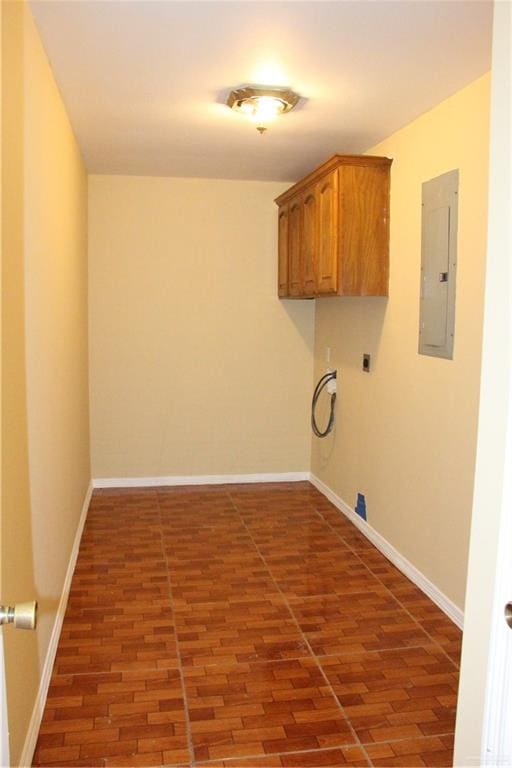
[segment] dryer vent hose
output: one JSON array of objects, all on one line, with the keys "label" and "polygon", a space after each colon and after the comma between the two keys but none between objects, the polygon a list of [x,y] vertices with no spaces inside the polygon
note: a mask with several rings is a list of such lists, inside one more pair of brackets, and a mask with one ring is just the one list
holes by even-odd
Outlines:
[{"label": "dryer vent hose", "polygon": [[317,402],[323,389],[327,386],[328,382],[337,378],[337,371],[329,371],[320,378],[315,388],[312,400],[311,415],[311,423],[314,434],[318,437],[323,438],[327,436],[333,429],[335,419],[334,410],[336,399],[336,392],[331,393],[330,410],[329,420],[326,427],[323,431],[319,429],[316,420],[315,411]]}]

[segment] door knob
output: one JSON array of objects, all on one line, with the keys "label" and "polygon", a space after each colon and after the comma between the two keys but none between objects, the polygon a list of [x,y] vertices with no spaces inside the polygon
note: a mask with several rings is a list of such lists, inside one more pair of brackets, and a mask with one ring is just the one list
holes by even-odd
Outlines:
[{"label": "door knob", "polygon": [[508,626],[512,629],[512,601],[509,601],[511,602],[506,603],[504,612],[505,614],[505,619]]},{"label": "door knob", "polygon": [[37,620],[37,602],[33,602],[19,603],[14,606],[0,606],[0,625],[13,623],[16,628],[25,629],[35,629]]}]

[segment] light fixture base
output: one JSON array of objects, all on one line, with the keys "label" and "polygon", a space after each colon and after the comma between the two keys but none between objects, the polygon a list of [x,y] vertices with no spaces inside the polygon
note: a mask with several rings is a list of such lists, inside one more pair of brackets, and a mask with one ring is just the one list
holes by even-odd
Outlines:
[{"label": "light fixture base", "polygon": [[242,103],[264,97],[276,99],[282,102],[283,106],[282,112],[289,112],[298,102],[301,97],[289,88],[280,88],[260,86],[246,86],[231,91],[226,102],[229,107],[236,110],[241,108]]},{"label": "light fixture base", "polygon": [[250,85],[242,87],[231,91],[226,101],[227,106],[244,114],[256,123],[257,130],[262,134],[268,129],[266,124],[278,116],[293,109],[300,100],[300,96],[289,88],[282,88]]}]

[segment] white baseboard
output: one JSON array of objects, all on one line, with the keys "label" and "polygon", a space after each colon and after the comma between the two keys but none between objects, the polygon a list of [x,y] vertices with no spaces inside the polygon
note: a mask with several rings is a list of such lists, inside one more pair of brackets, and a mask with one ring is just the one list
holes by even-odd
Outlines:
[{"label": "white baseboard", "polygon": [[84,500],[70,556],[59,604],[42,671],[39,688],[20,760],[20,767],[31,766],[44,710],[61,631],[67,605],[70,588],[78,554],[80,542],[94,485],[90,482]]},{"label": "white baseboard", "polygon": [[463,629],[464,616],[462,611],[410,562],[404,557],[382,536],[365,521],[345,502],[317,477],[311,473],[310,478],[311,483],[335,505],[341,512],[347,516],[350,520],[375,546],[388,559],[438,606],[459,628]]},{"label": "white baseboard", "polygon": [[283,482],[296,482],[310,479],[310,472],[303,472],[266,473],[248,474],[208,475],[174,476],[136,477],[106,478],[97,478],[92,480],[93,488],[153,487],[170,486],[224,484],[264,483]]}]

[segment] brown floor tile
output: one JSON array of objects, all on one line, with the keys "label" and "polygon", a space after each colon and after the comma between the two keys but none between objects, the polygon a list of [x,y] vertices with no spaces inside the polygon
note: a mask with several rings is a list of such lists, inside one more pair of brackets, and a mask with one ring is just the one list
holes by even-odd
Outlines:
[{"label": "brown floor tile", "polygon": [[[42,724],[33,765],[42,765],[59,760],[74,764],[74,760],[91,760],[111,758],[131,760],[138,753],[159,753],[158,764],[163,764],[163,750],[178,749],[188,756],[185,713],[180,676],[178,670],[144,670],[97,674],[54,675],[49,690],[47,707],[55,710],[55,719]],[[44,745],[48,734],[62,734],[62,746],[50,748]],[[152,716],[163,712],[172,712],[172,718],[161,724],[152,722]],[[74,706],[67,706],[71,700]]]},{"label": "brown floor tile", "polygon": [[320,659],[321,664],[345,712],[362,743],[367,744],[453,733],[458,682],[457,669],[435,645],[426,647],[364,653]]},{"label": "brown floor tile", "polygon": [[[342,746],[355,743],[354,735],[325,683],[322,673],[313,658],[299,660],[185,669],[185,680],[189,710],[192,716],[191,727],[195,753],[198,760],[221,759],[297,751],[313,750],[325,746]],[[207,716],[193,718],[196,710],[208,711]],[[213,717],[208,710],[213,710]]]},{"label": "brown floor tile", "polygon": [[460,660],[462,641],[462,632],[430,599],[413,584],[409,582],[408,584],[394,589],[393,592],[398,602],[402,604],[415,618],[431,639],[440,645],[451,659],[458,665]]},{"label": "brown floor tile", "polygon": [[334,547],[337,551],[344,549],[348,550],[348,546],[342,541],[333,537],[332,533],[319,518],[315,517],[312,521],[291,525],[286,522],[278,525],[268,525],[264,527],[252,528],[249,524],[248,529],[258,550],[264,557],[273,556],[282,556],[282,554],[309,555],[324,552],[330,552]]},{"label": "brown floor tile", "polygon": [[34,761],[37,766],[162,766],[219,765],[236,768],[391,765],[422,766],[449,765],[452,757],[457,671],[461,634],[452,622],[372,545],[353,524],[308,482],[279,484],[135,489],[104,489],[93,494],[81,544]]},{"label": "brown floor tile", "polygon": [[165,667],[177,668],[178,660],[173,617],[169,602],[162,599],[155,605],[139,601],[137,605],[129,604],[127,595],[123,600],[118,594],[115,606],[93,607],[86,609],[74,609],[75,600],[72,594],[61,633],[54,669],[56,674],[68,674],[84,672],[108,672],[116,670]]},{"label": "brown floor tile", "polygon": [[310,552],[306,554],[272,556],[265,559],[271,573],[279,587],[288,598],[303,597],[333,593],[351,593],[374,589],[380,586],[378,580],[371,574],[358,556],[350,551],[339,546],[334,542],[331,549],[318,553]]},{"label": "brown floor tile", "polygon": [[322,518],[336,533],[343,541],[349,547],[354,550],[367,552],[378,551],[367,537],[362,534],[351,522],[345,515],[336,509],[331,507],[320,511]]},{"label": "brown floor tile", "polygon": [[382,554],[376,548],[372,548],[364,552],[363,560],[366,566],[384,585],[394,593],[398,590],[407,588],[413,583],[400,571]]},{"label": "brown floor tile", "polygon": [[203,764],[197,763],[195,768],[314,768],[318,766],[368,766],[369,763],[361,747],[346,747],[344,748],[327,749],[276,755],[269,755],[265,757],[256,757],[232,760],[214,761]]},{"label": "brown floor tile", "polygon": [[302,635],[278,591],[273,591],[256,598],[231,601],[200,603],[176,611],[176,622],[182,663],[198,665],[217,664],[296,658],[310,655]]},{"label": "brown floor tile", "polygon": [[169,572],[175,607],[179,609],[186,606],[205,602],[247,600],[258,598],[262,595],[275,592],[275,585],[266,567],[259,560],[253,564],[246,562],[243,568],[235,565],[218,569],[212,566],[205,566],[202,573],[188,566],[179,566],[169,563]]},{"label": "brown floor tile", "polygon": [[368,745],[367,752],[374,766],[403,766],[407,768],[414,768],[418,766],[427,766],[431,768],[438,766],[452,766],[453,756],[453,736],[441,736],[429,738],[408,739],[388,744]]},{"label": "brown floor tile", "polygon": [[391,648],[402,648],[430,643],[429,637],[407,612],[403,610],[386,589],[377,586],[374,590],[368,590],[346,594],[340,594],[290,600],[291,609],[315,654],[319,656]]}]

